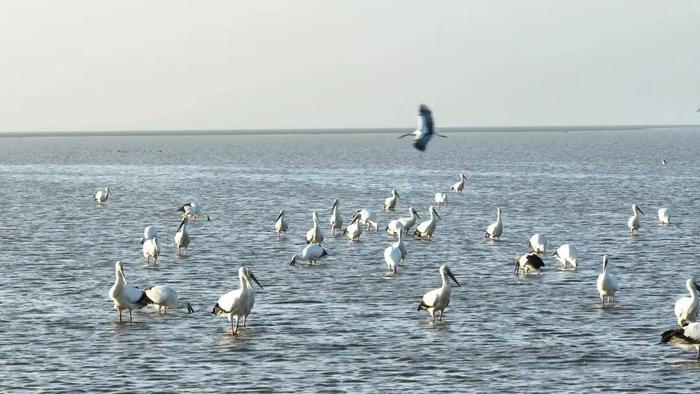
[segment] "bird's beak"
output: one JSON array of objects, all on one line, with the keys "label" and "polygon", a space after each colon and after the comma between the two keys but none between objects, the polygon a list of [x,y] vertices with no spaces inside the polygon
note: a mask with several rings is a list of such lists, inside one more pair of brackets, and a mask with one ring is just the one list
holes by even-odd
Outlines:
[{"label": "bird's beak", "polygon": [[252,272],[251,273],[250,271],[249,276],[262,290],[263,288],[263,287],[256,278]]},{"label": "bird's beak", "polygon": [[123,269],[123,266],[120,266],[119,270],[121,274],[125,281],[126,281],[126,277]]},{"label": "bird's beak", "polygon": [[400,198],[400,194],[399,196],[398,192],[395,193],[397,198]]},{"label": "bird's beak", "polygon": [[440,219],[442,219],[441,217],[435,209],[433,209],[433,213]]},{"label": "bird's beak", "polygon": [[519,270],[519,268],[518,257],[516,256],[514,260],[514,273],[517,274]]},{"label": "bird's beak", "polygon": [[558,257],[558,251],[554,251],[556,252],[551,256]]},{"label": "bird's beak", "polygon": [[645,215],[643,211],[637,206],[637,210],[643,215]]},{"label": "bird's beak", "polygon": [[697,291],[700,291],[700,286],[697,282],[693,282],[694,285]]},{"label": "bird's beak", "polygon": [[449,271],[447,273],[450,278],[455,282],[458,287],[462,287],[461,286],[455,277],[452,273],[453,272]]},{"label": "bird's beak", "polygon": [[336,207],[338,203],[338,202],[339,201],[335,200],[332,207],[331,214],[332,212]]},{"label": "bird's beak", "polygon": [[275,221],[276,222],[283,216],[284,212],[282,211],[281,211]]},{"label": "bird's beak", "polygon": [[183,219],[182,219],[180,224],[176,231],[176,233],[180,231],[180,230],[185,224],[187,220],[187,217],[183,217]]}]

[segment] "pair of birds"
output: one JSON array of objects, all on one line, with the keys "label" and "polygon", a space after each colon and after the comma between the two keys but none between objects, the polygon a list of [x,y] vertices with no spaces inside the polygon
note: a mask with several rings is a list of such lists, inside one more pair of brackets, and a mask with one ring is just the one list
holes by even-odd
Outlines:
[{"label": "pair of birds", "polygon": [[118,261],[115,264],[115,282],[109,292],[109,297],[113,302],[119,316],[119,321],[122,322],[122,311],[128,308],[129,314],[129,322],[133,323],[132,310],[142,308],[147,305],[158,305],[159,312],[167,313],[167,308],[183,307],[187,309],[188,313],[194,312],[194,310],[189,302],[179,300],[177,292],[170,287],[164,286],[151,286],[141,289],[127,282],[122,262]]},{"label": "pair of birds", "polygon": [[[144,230],[144,234],[141,241],[144,258],[148,259],[146,264],[150,263],[150,259],[154,258],[154,264],[157,264],[157,261],[160,255],[160,247],[158,239],[158,229],[153,225],[149,225]],[[187,230],[187,226],[190,220],[188,216],[182,218],[174,237],[175,243],[178,249],[178,255],[186,255],[190,242],[190,236]]]},{"label": "pair of birds", "polygon": [[[638,231],[640,224],[640,219],[638,213],[645,215],[641,209],[635,204],[632,205],[633,215],[628,220],[627,226],[630,233],[635,233]],[[670,224],[670,212],[668,208],[659,208],[657,212],[657,216],[660,224]]]},{"label": "pair of birds", "polygon": [[696,321],[698,317],[698,300],[697,291],[700,291],[700,285],[691,278],[686,281],[686,287],[689,293],[689,297],[682,297],[675,302],[674,311],[679,328],[668,330],[662,333],[660,343],[669,343],[674,346],[683,349],[695,349],[697,352],[697,360],[700,364],[700,323]]}]

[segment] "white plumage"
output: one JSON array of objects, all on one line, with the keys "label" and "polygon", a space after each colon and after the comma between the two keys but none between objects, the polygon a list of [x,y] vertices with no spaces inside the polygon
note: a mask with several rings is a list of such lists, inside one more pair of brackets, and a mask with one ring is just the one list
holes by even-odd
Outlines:
[{"label": "white plumage", "polygon": [[452,185],[451,190],[455,192],[462,192],[465,184],[466,178],[464,174],[462,172],[460,175],[460,180],[454,184]]},{"label": "white plumage", "polygon": [[330,219],[329,219],[332,232],[332,235],[334,235],[338,232],[342,231],[342,226],[343,222],[341,216],[339,212],[339,203],[338,199],[335,199],[332,208]]},{"label": "white plumage", "polygon": [[[261,289],[263,288],[258,281],[251,270],[246,267],[239,268],[239,280],[240,284],[238,289],[230,291],[219,297],[218,301],[212,310],[212,314],[221,315],[227,315],[231,325],[231,334],[235,336],[238,332],[240,318],[243,317],[244,321],[243,327],[246,327],[247,319],[255,303],[255,292],[250,282],[251,278]],[[233,322],[235,318],[235,329]]]},{"label": "white plumage", "polygon": [[536,233],[530,238],[529,242],[530,246],[535,253],[540,254],[546,254],[546,250],[548,245],[548,240],[546,236],[542,234]]},{"label": "white plumage", "polygon": [[153,225],[149,225],[145,227],[143,236],[141,242],[142,244],[147,240],[157,237],[158,233],[158,229]]},{"label": "white plumage", "polygon": [[326,250],[319,244],[309,244],[305,246],[300,254],[295,254],[291,260],[290,265],[294,266],[297,260],[305,260],[309,262],[309,265],[314,264],[323,257],[327,255]]},{"label": "white plumage", "polygon": [[384,249],[384,258],[388,268],[389,272],[397,273],[398,267],[400,263],[401,259],[401,251],[397,245],[393,244]]},{"label": "white plumage", "polygon": [[555,257],[563,264],[565,269],[569,266],[573,267],[574,269],[577,268],[577,259],[579,256],[577,249],[573,245],[569,244],[563,244],[557,249],[553,255]]},{"label": "white plumage", "polygon": [[502,234],[503,228],[501,216],[501,208],[497,208],[497,217],[496,221],[488,226],[486,230],[486,237],[493,239],[499,239]]},{"label": "white plumage", "polygon": [[210,217],[204,213],[204,207],[202,204],[194,202],[189,202],[178,208],[178,212],[195,220],[199,219],[201,217],[206,217],[207,220],[210,220]]},{"label": "white plumage", "polygon": [[427,220],[420,223],[414,233],[415,237],[431,239],[437,223],[437,219],[441,219],[440,215],[437,212],[433,206],[430,206],[428,210],[430,214],[430,219]]},{"label": "white plumage", "polygon": [[184,249],[185,255],[190,242],[190,237],[188,232],[186,228],[189,221],[189,219],[186,215],[182,220],[178,228],[174,237],[175,243],[178,249],[178,254],[182,254]]},{"label": "white plumage", "polygon": [[147,264],[150,263],[150,258],[154,258],[154,264],[156,264],[159,256],[159,246],[157,236],[152,238],[144,241],[143,246],[143,255],[147,260]]},{"label": "white plumage", "polygon": [[635,204],[632,205],[633,212],[633,216],[631,216],[628,220],[628,224],[627,224],[629,232],[635,233],[638,231],[639,227],[639,217],[638,212],[644,215],[644,214],[639,207]]},{"label": "white plumage", "polygon": [[674,313],[676,317],[678,325],[682,326],[684,322],[695,322],[698,315],[698,300],[696,290],[700,290],[700,286],[691,279],[686,280],[686,287],[691,296],[687,297],[681,297],[675,302],[674,309]]},{"label": "white plumage", "polygon": [[284,217],[284,209],[282,209],[279,213],[277,219],[276,217],[275,226],[275,230],[278,236],[278,239],[284,233],[286,237],[286,233],[288,228],[286,221]]},{"label": "white plumage", "polygon": [[312,219],[313,223],[312,227],[306,234],[306,240],[307,244],[310,243],[321,243],[324,239],[320,228],[318,215],[316,211],[312,211]]},{"label": "white plumage", "polygon": [[696,360],[700,363],[700,323],[695,322],[689,323],[682,327],[677,329],[666,330],[661,336],[661,343],[670,343],[674,346],[685,350],[689,349],[693,349],[697,351],[697,356]]},{"label": "white plumage", "polygon": [[417,213],[413,207],[409,207],[409,217],[402,217],[391,221],[387,226],[386,230],[390,235],[397,236],[398,232],[402,231],[407,234],[416,222],[416,218],[421,218]]},{"label": "white plumage", "polygon": [[363,227],[359,221],[360,217],[359,211],[353,217],[351,223],[345,228],[344,233],[353,241],[359,241],[360,236],[363,234]]},{"label": "white plumage", "polygon": [[439,271],[443,282],[441,287],[430,291],[424,294],[421,301],[418,306],[418,311],[426,309],[431,316],[433,323],[435,320],[435,316],[436,312],[440,312],[439,320],[442,320],[444,313],[444,309],[449,305],[451,294],[451,287],[447,277],[451,278],[458,286],[461,286],[446,264],[439,267]]},{"label": "white plumage", "polygon": [[98,204],[100,204],[104,202],[110,197],[111,193],[111,191],[109,187],[105,187],[104,190],[97,191],[94,196],[94,198]]},{"label": "white plumage", "polygon": [[370,230],[373,226],[376,231],[378,227],[378,222],[374,214],[365,209],[363,209],[359,211],[360,216],[360,220],[359,218],[361,224],[365,225],[368,230]]},{"label": "white plumage", "polygon": [[670,212],[668,208],[659,208],[658,211],[658,217],[660,224],[670,224]]},{"label": "white plumage", "polygon": [[391,193],[393,195],[385,199],[384,204],[384,209],[388,211],[390,210],[394,210],[394,209],[396,205],[397,201],[400,197],[396,190],[392,190]]},{"label": "white plumage", "polygon": [[419,108],[418,123],[417,129],[412,132],[401,135],[399,138],[402,138],[406,136],[413,135],[414,147],[420,151],[424,151],[433,135],[437,135],[444,138],[445,136],[437,134],[434,129],[434,122],[431,111],[425,104],[421,104]]},{"label": "white plumage", "polygon": [[535,253],[531,253],[520,256],[515,256],[514,272],[517,276],[522,271],[526,275],[531,272],[535,271],[539,274],[541,270],[545,265],[541,258]]},{"label": "white plumage", "polygon": [[173,288],[165,286],[152,286],[144,288],[144,291],[153,304],[158,306],[159,312],[167,313],[167,309],[170,308],[182,307],[186,308],[188,313],[193,313],[194,310],[189,302],[179,300],[177,292]]},{"label": "white plumage", "polygon": [[616,276],[608,272],[609,263],[607,255],[603,255],[603,271],[598,275],[597,282],[597,287],[601,300],[603,309],[607,305],[613,308],[615,294],[619,287],[619,282]]},{"label": "white plumage", "polygon": [[129,310],[129,323],[133,322],[131,310],[141,308],[152,302],[144,292],[136,287],[128,284],[125,277],[122,263],[118,260],[115,265],[115,274],[116,278],[114,283],[109,292],[109,298],[114,302],[114,307],[117,311],[119,316],[119,321],[122,322],[122,312],[125,308]]},{"label": "white plumage", "polygon": [[436,205],[440,206],[448,204],[447,203],[447,195],[444,193],[436,193],[434,196],[434,200],[436,204]]}]

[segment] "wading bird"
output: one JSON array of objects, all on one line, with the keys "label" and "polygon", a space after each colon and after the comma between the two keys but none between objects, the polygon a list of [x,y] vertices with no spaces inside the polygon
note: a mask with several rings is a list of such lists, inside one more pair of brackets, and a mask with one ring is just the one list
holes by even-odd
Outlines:
[{"label": "wading bird", "polygon": [[177,292],[173,288],[165,286],[149,286],[144,289],[145,293],[150,300],[152,304],[157,305],[160,313],[167,313],[167,309],[170,308],[182,307],[186,309],[188,313],[193,313],[194,310],[189,302],[179,300]]},{"label": "wading bird", "polygon": [[501,216],[501,208],[497,208],[497,217],[496,221],[488,226],[486,230],[486,237],[493,240],[495,239],[499,239],[502,234],[503,226]]},{"label": "wading bird", "polygon": [[111,193],[111,191],[109,187],[105,187],[104,190],[97,191],[94,196],[94,198],[98,204],[100,204],[104,202],[110,197]]},{"label": "wading bird", "polygon": [[614,307],[614,296],[619,287],[619,282],[616,276],[608,272],[608,259],[607,255],[603,255],[603,271],[599,275],[597,279],[597,287],[602,303],[602,308],[606,308],[606,300],[609,307]]},{"label": "wading bird", "polygon": [[698,300],[696,291],[700,290],[700,286],[692,279],[688,279],[686,282],[686,287],[691,296],[687,297],[680,297],[675,303],[674,308],[674,312],[679,326],[683,326],[684,323],[689,322],[695,322],[698,315]]},{"label": "wading bird", "polygon": [[575,269],[577,268],[577,259],[579,255],[577,249],[573,245],[567,244],[563,244],[557,249],[553,255],[555,257],[563,264],[565,269],[569,266]]},{"label": "wading bird", "polygon": [[447,204],[447,197],[445,193],[436,193],[434,196],[434,200],[436,204],[436,205],[441,206]]},{"label": "wading bird", "polygon": [[385,199],[384,204],[384,208],[387,212],[388,211],[394,210],[396,205],[397,201],[400,197],[396,190],[392,190],[391,193],[393,195]]},{"label": "wading bird", "polygon": [[546,236],[538,233],[536,233],[529,239],[529,244],[533,251],[538,254],[546,254],[546,250],[548,245],[548,240]]},{"label": "wading bird", "polygon": [[306,244],[313,243],[320,243],[324,240],[319,224],[319,220],[317,212],[313,210],[312,215],[312,219],[313,223],[312,227],[306,234]]},{"label": "wading bird", "polygon": [[632,205],[633,212],[633,216],[631,216],[628,220],[628,230],[632,233],[636,233],[639,228],[639,219],[638,212],[644,215],[644,214],[639,207],[635,204]]},{"label": "wading bird", "polygon": [[339,212],[339,203],[338,199],[334,199],[334,202],[332,208],[330,219],[330,226],[332,231],[332,235],[336,236],[336,233],[342,231],[342,226],[343,222],[341,216]]},{"label": "wading bird", "polygon": [[190,241],[190,237],[188,232],[186,228],[189,221],[189,219],[187,216],[183,217],[174,237],[175,243],[178,249],[178,254],[182,255],[184,249],[184,254],[187,254],[187,249],[189,245]]},{"label": "wading bird", "polygon": [[414,232],[414,237],[425,238],[431,240],[434,231],[437,223],[437,219],[441,219],[440,215],[437,212],[433,206],[429,206],[430,219],[427,220],[420,223],[417,228]]},{"label": "wading bird", "polygon": [[[211,314],[220,315],[227,315],[231,325],[231,334],[234,335],[238,334],[239,321],[242,316],[244,319],[243,327],[246,327],[247,319],[255,303],[255,292],[250,282],[251,278],[261,289],[263,288],[249,268],[245,267],[240,267],[239,272],[239,289],[233,290],[221,296],[213,309]],[[234,318],[235,320],[235,329],[234,326]]]},{"label": "wading bird", "polygon": [[431,316],[433,323],[435,320],[435,316],[436,312],[440,312],[439,320],[441,321],[443,317],[445,308],[449,305],[451,293],[451,287],[447,277],[451,278],[457,286],[461,286],[446,264],[443,264],[439,269],[442,281],[442,287],[430,291],[423,295],[422,299],[418,306],[418,311],[426,309]]},{"label": "wading bird", "polygon": [[275,230],[279,239],[281,236],[283,232],[286,238],[287,227],[288,229],[288,227],[284,217],[284,209],[281,209],[276,219],[275,224]]},{"label": "wading bird", "polygon": [[540,274],[542,269],[545,265],[541,258],[535,253],[532,253],[524,255],[515,257],[514,272],[517,276],[521,271],[526,275],[533,271],[537,271],[538,274]]},{"label": "wading bird", "polygon": [[114,307],[117,311],[119,316],[119,321],[122,322],[122,312],[125,308],[129,310],[129,322],[132,323],[132,309],[139,309],[149,304],[153,303],[143,291],[132,285],[129,285],[126,281],[122,263],[118,260],[115,265],[115,282],[111,288],[109,294],[110,299],[114,302]]},{"label": "wading bird", "polygon": [[295,254],[292,259],[290,263],[291,267],[295,265],[297,260],[307,260],[309,263],[309,265],[316,264],[318,260],[327,255],[327,251],[319,244],[309,244],[305,246],[300,254]]},{"label": "wading bird", "polygon": [[700,364],[700,323],[695,322],[691,323],[686,323],[682,328],[668,330],[661,334],[661,343],[670,343],[674,346],[686,350],[693,349],[697,351],[697,360]]},{"label": "wading bird", "polygon": [[452,185],[451,190],[455,192],[462,192],[465,184],[466,178],[464,174],[462,173],[460,173],[460,180]]},{"label": "wading bird", "polygon": [[658,217],[660,224],[670,224],[670,212],[668,208],[659,208],[658,211]]},{"label": "wading bird", "polygon": [[189,216],[191,219],[196,220],[201,217],[206,217],[207,220],[210,220],[210,217],[204,213],[204,209],[203,205],[198,203],[193,202],[189,202],[181,206],[177,211],[184,215]]}]

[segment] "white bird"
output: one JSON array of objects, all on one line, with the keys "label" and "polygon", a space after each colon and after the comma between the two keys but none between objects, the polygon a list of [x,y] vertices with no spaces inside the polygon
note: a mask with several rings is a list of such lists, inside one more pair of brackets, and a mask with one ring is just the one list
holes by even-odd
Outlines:
[{"label": "white bird", "polygon": [[668,208],[659,208],[658,211],[658,217],[660,224],[670,224],[670,212]]},{"label": "white bird", "polygon": [[665,331],[661,336],[661,343],[670,343],[674,346],[686,350],[693,349],[697,351],[697,360],[700,364],[700,323],[695,322],[689,323],[680,328]]},{"label": "white bird", "polygon": [[557,249],[553,255],[555,257],[563,264],[566,269],[570,264],[575,270],[577,267],[577,259],[579,255],[577,249],[573,245],[567,244],[563,244]]},{"label": "white bird", "polygon": [[466,179],[465,175],[462,172],[460,175],[460,180],[454,184],[452,185],[451,190],[455,192],[462,192],[463,190]]},{"label": "white bird", "polygon": [[186,255],[190,241],[190,237],[187,231],[186,227],[190,219],[186,216],[183,217],[174,237],[175,243],[178,249],[178,254],[181,254],[184,249]]},{"label": "white bird", "polygon": [[363,227],[359,221],[360,215],[358,211],[353,217],[350,224],[346,228],[343,232],[345,234],[353,241],[359,241],[360,236],[363,234]]},{"label": "white bird", "polygon": [[608,259],[607,255],[603,255],[603,271],[598,275],[597,282],[597,287],[602,303],[602,308],[606,308],[606,299],[609,306],[614,307],[614,296],[619,287],[619,282],[616,276],[608,272]]},{"label": "white bird", "polygon": [[667,165],[667,161],[662,153],[661,158],[661,163],[664,167],[665,166]]},{"label": "white bird", "polygon": [[400,263],[401,259],[401,253],[400,249],[392,244],[386,248],[385,247],[384,254],[384,258],[388,268],[389,272],[397,273],[398,267]]},{"label": "white bird", "polygon": [[434,197],[435,203],[439,206],[441,206],[447,204],[447,197],[445,193],[436,193]]},{"label": "white bird", "polygon": [[437,212],[433,206],[429,206],[430,219],[427,220],[420,223],[417,228],[414,232],[415,237],[432,239],[432,236],[437,224],[437,219],[441,219],[440,215]]},{"label": "white bird", "polygon": [[387,211],[394,210],[394,209],[396,205],[397,201],[400,197],[396,190],[392,190],[391,193],[393,195],[385,199],[384,204],[384,209]]},{"label": "white bird", "polygon": [[496,221],[488,226],[486,230],[486,237],[490,239],[499,239],[502,234],[503,226],[501,216],[501,208],[497,208],[497,217]]},{"label": "white bird", "polygon": [[319,220],[317,212],[313,210],[312,215],[313,225],[311,229],[306,233],[306,240],[307,244],[310,243],[320,243],[324,240],[319,224]]},{"label": "white bird", "polygon": [[94,198],[98,204],[100,204],[104,202],[110,197],[111,193],[111,191],[109,187],[105,187],[104,190],[100,190],[95,193]]},{"label": "white bird", "polygon": [[442,280],[442,287],[430,291],[423,295],[422,299],[418,306],[418,311],[426,309],[431,316],[433,323],[435,320],[435,316],[436,312],[440,312],[439,320],[441,321],[443,317],[445,308],[449,305],[451,293],[451,286],[447,279],[448,275],[458,286],[461,286],[446,264],[443,264],[439,269]]},{"label": "white bird", "polygon": [[628,223],[627,226],[629,231],[633,233],[637,232],[637,231],[639,227],[639,219],[638,212],[644,215],[644,214],[639,207],[635,204],[632,205],[633,212],[633,216],[632,216],[628,219]]},{"label": "white bird", "polygon": [[122,312],[125,308],[129,310],[129,322],[132,323],[132,315],[131,311],[134,309],[139,309],[151,303],[153,303],[144,292],[134,286],[127,284],[122,263],[118,260],[115,265],[115,272],[116,278],[114,283],[109,292],[109,298],[114,302],[114,307],[118,312],[120,322],[122,322]]},{"label": "white bird", "polygon": [[530,238],[529,243],[530,246],[536,254],[546,254],[546,250],[548,245],[548,240],[546,236],[540,233],[536,233]]},{"label": "white bird", "polygon": [[407,233],[413,226],[415,224],[416,218],[421,218],[417,213],[413,207],[409,207],[409,217],[403,217],[390,221],[386,228],[386,230],[390,235],[395,236],[401,231]]},{"label": "white bird", "polygon": [[541,258],[535,253],[531,253],[520,256],[515,256],[514,273],[517,275],[522,270],[526,275],[533,271],[537,271],[538,275],[541,271],[541,270],[545,265]]},{"label": "white bird", "polygon": [[378,226],[378,222],[374,214],[365,209],[363,209],[359,211],[360,215],[360,223],[364,224],[368,230],[372,227],[374,227],[375,231],[377,230]]},{"label": "white bird", "polygon": [[[251,278],[261,289],[263,288],[249,268],[245,267],[240,267],[239,272],[239,280],[240,284],[239,289],[233,290],[219,297],[218,301],[212,310],[212,314],[219,315],[227,315],[231,325],[231,334],[235,336],[238,332],[240,318],[243,317],[244,321],[243,327],[246,327],[247,319],[255,303],[255,292],[250,282]],[[233,322],[235,317],[235,329]]]},{"label": "white bird", "polygon": [[141,245],[142,244],[147,240],[157,237],[158,233],[158,229],[153,225],[150,225],[145,227],[143,236],[141,241]]},{"label": "white bird", "polygon": [[295,265],[297,260],[307,260],[310,265],[314,264],[323,257],[327,255],[327,251],[319,244],[309,244],[303,248],[301,254],[295,254],[292,259],[290,263],[291,267]]},{"label": "white bird", "polygon": [[147,264],[150,263],[150,258],[154,258],[154,264],[156,264],[159,256],[159,247],[157,237],[152,238],[147,240],[143,242],[143,255],[147,260]]},{"label": "white bird", "polygon": [[424,104],[421,104],[419,108],[418,121],[418,128],[412,132],[407,133],[400,136],[397,138],[402,138],[413,134],[414,147],[420,151],[424,151],[428,143],[434,134],[435,136],[446,137],[434,131],[434,122],[431,110]]},{"label": "white bird", "polygon": [[400,232],[398,235],[398,239],[393,245],[399,248],[399,249],[401,253],[401,257],[400,262],[402,266],[407,255],[407,249],[403,240],[403,236]]},{"label": "white bird", "polygon": [[284,209],[282,209],[279,213],[277,219],[276,217],[275,226],[275,230],[278,236],[278,238],[280,238],[282,233],[286,234],[288,227],[286,221],[284,217]]},{"label": "white bird", "polygon": [[207,220],[210,220],[210,217],[204,213],[204,205],[194,202],[189,202],[181,206],[177,211],[184,215],[188,216],[192,219],[195,220],[201,217],[206,217]]},{"label": "white bird", "polygon": [[339,202],[338,199],[334,199],[334,202],[332,208],[330,219],[330,224],[333,236],[338,232],[342,231],[342,226],[343,222],[340,214],[338,210],[339,206]]},{"label": "white bird", "polygon": [[188,313],[193,313],[194,310],[189,302],[179,300],[177,292],[170,287],[164,286],[149,286],[144,289],[146,296],[151,300],[152,304],[157,305],[160,312],[167,313],[167,309],[170,308],[182,307],[186,308]]},{"label": "white bird", "polygon": [[698,300],[696,291],[700,290],[700,286],[692,279],[688,279],[686,282],[686,287],[691,296],[687,297],[680,297],[675,303],[674,308],[674,312],[679,326],[683,326],[683,322],[695,322],[698,315]]}]

